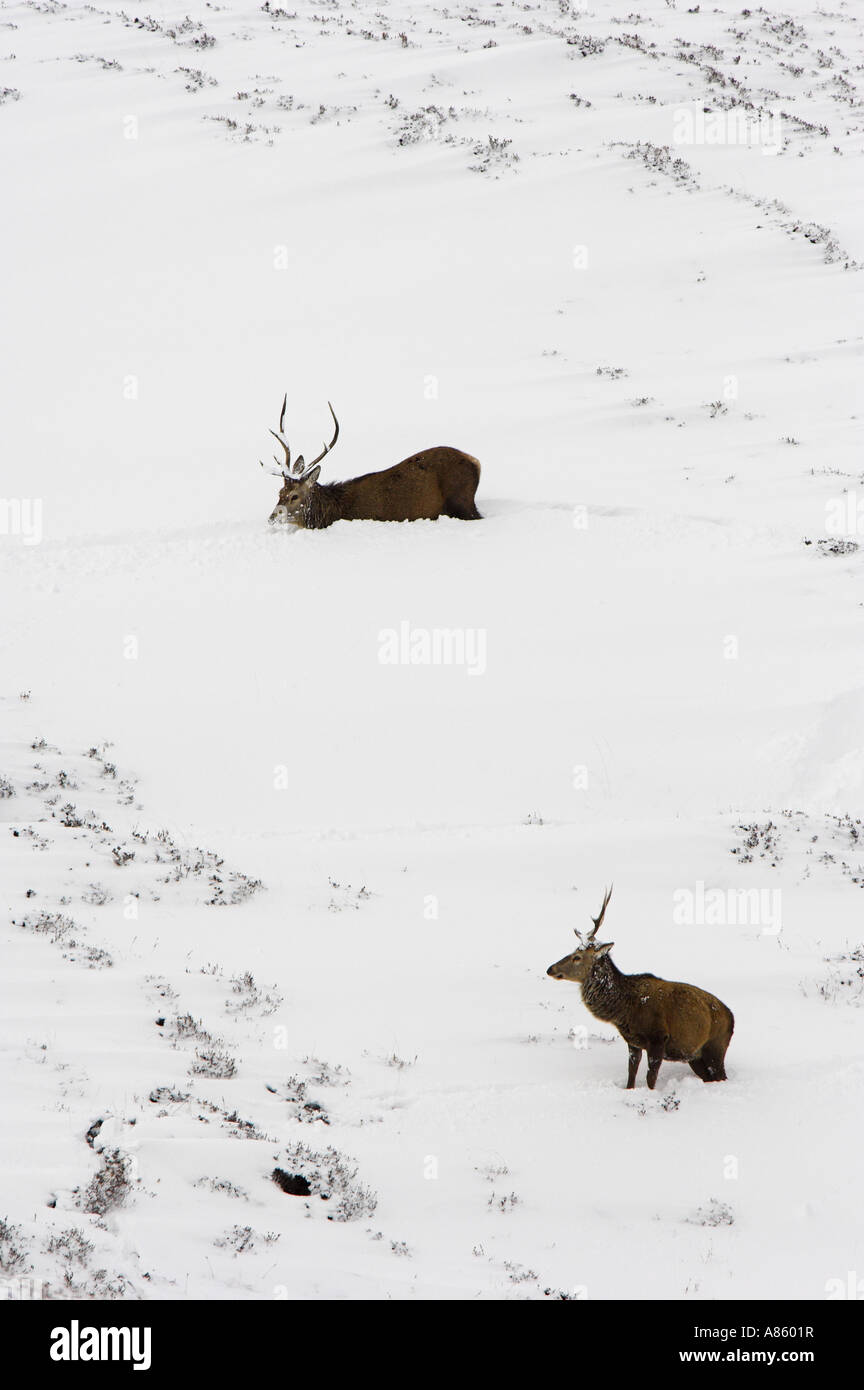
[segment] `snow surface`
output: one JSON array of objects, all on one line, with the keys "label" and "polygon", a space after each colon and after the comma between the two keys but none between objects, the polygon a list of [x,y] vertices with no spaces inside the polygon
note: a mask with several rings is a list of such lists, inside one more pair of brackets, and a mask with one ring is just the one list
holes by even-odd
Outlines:
[{"label": "snow surface", "polygon": [[[9,1295],[163,1298],[822,1298],[862,1274],[864,737],[861,551],[831,509],[864,502],[861,444],[861,25],[853,4],[741,6],[506,4],[318,3],[90,5],[34,0],[0,7],[3,179],[2,735],[1,739],[0,1278]],[[664,1063],[656,1091],[625,1091],[625,1043],[547,975],[615,881],[607,922],[619,968],[691,981],[721,996],[737,1016],[724,1085],[706,1086],[684,1066]],[[317,453],[334,403],[343,431],[321,480],[350,477],[446,442],[481,458],[480,522],[341,523],[319,534],[266,527],[278,486],[261,472],[285,390],[291,444]],[[782,116],[780,145],[674,141],[679,111]],[[459,630],[478,659],[457,664],[382,664],[382,632]],[[273,1169],[309,1180],[309,1196],[284,1194]],[[743,888],[782,908],[733,911]],[[680,920],[686,894],[721,906]]]}]

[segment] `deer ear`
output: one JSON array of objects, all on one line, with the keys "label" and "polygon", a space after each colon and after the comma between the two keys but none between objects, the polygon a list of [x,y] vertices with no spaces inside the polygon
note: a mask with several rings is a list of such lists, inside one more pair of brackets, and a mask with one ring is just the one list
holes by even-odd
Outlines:
[{"label": "deer ear", "polygon": [[615,943],[612,942],[602,944],[595,949],[595,956],[598,957],[605,956],[611,950]]},{"label": "deer ear", "polygon": [[308,474],[305,475],[302,480],[304,484],[312,484],[316,482],[320,472],[320,464],[310,470]]}]

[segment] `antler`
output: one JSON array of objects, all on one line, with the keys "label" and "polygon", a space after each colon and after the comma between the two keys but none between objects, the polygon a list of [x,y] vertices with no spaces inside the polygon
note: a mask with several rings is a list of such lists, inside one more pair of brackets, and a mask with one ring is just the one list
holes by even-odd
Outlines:
[{"label": "antler", "polygon": [[287,478],[292,474],[299,478],[309,473],[325,456],[334,447],[339,435],[339,424],[332,406],[328,403],[335,426],[335,432],[329,445],[325,444],[322,452],[310,463],[306,464],[302,454],[298,456],[292,467],[290,446],[282,436],[287,400],[287,392],[285,393],[279,423],[279,432],[269,431],[285,451],[285,464],[280,466],[278,458],[274,455],[274,460],[277,464],[277,469],[267,469],[260,459],[259,462],[263,468],[276,476]]},{"label": "antler", "polygon": [[[279,434],[271,430],[269,431],[277,440],[285,452],[285,464],[280,466],[278,458],[274,455],[274,460],[277,464],[277,469],[267,469],[263,462],[259,460],[260,465],[273,475],[287,477],[291,468],[291,456],[289,444],[280,436],[283,429],[287,400],[287,391],[284,396],[279,421]],[[295,473],[298,471],[295,464]]]},{"label": "antler", "polygon": [[612,885],[607,890],[604,897],[600,912],[598,917],[591,919],[594,923],[593,931],[588,935],[587,940],[589,943],[593,941],[604,918],[606,909],[610,900],[612,891]]},{"label": "antler", "polygon": [[284,419],[287,401],[287,392],[284,397],[279,424],[279,432],[269,431],[283,448],[286,456],[283,472],[286,478],[291,471],[298,476],[302,471],[302,455],[298,458],[292,469],[290,448],[287,442],[281,437],[284,425]]},{"label": "antler", "polygon": [[335,424],[335,430],[333,438],[328,446],[326,443],[322,451],[310,464],[306,465],[307,472],[320,462],[333,447],[337,441],[339,434],[339,424],[332,406],[328,401],[328,405]]},{"label": "antler", "polygon": [[578,929],[574,928],[574,933],[583,945],[589,945],[595,938],[604,918],[606,909],[610,900],[613,885],[606,890],[598,917],[591,919],[594,923],[594,927],[587,937],[584,937],[582,932]]}]

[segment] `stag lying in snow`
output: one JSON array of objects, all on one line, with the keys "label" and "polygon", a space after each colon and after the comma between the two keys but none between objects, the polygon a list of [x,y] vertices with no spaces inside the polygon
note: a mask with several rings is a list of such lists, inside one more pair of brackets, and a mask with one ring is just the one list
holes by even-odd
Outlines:
[{"label": "stag lying in snow", "polygon": [[277,504],[269,519],[270,524],[282,522],[309,529],[322,529],[339,520],[411,521],[445,516],[466,520],[481,519],[474,500],[480,474],[480,464],[474,457],[446,445],[424,450],[383,471],[366,474],[344,482],[319,485],[320,462],[338,440],[339,425],[331,404],[335,430],[331,443],[307,466],[301,454],[292,465],[289,444],[282,438],[287,394],[280,415],[279,432],[271,431],[285,452],[285,462],[272,472],[283,478]]},{"label": "stag lying in snow", "polygon": [[556,979],[580,982],[583,1002],[596,1018],[615,1024],[629,1048],[628,1089],[633,1089],[643,1050],[648,1054],[647,1085],[653,1090],[662,1060],[688,1062],[693,1071],[705,1082],[726,1080],[724,1058],[734,1029],[734,1018],[727,1006],[711,994],[693,985],[663,980],[649,973],[625,976],[616,968],[609,954],[614,943],[594,943],[611,895],[611,887],[606,893],[593,930],[586,939],[576,930],[580,948],[549,967],[546,974]]}]

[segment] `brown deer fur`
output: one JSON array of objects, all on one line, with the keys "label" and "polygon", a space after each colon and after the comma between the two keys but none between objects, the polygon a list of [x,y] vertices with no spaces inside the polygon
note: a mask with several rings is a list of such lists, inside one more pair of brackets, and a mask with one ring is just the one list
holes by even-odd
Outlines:
[{"label": "brown deer fur", "polygon": [[332,441],[308,466],[300,455],[292,465],[290,447],[282,437],[287,396],[280,415],[280,431],[271,431],[285,452],[285,461],[274,471],[283,478],[276,506],[269,519],[270,523],[287,522],[308,529],[322,529],[340,520],[412,521],[446,516],[464,520],[481,519],[475,501],[481,466],[475,457],[445,445],[424,450],[383,471],[370,473],[342,482],[319,485],[320,462],[337,442],[340,427],[331,406],[335,429]]},{"label": "brown deer fur", "polygon": [[366,474],[347,481],[326,484],[286,478],[270,521],[287,520],[307,529],[320,529],[340,520],[412,521],[446,516],[466,520],[481,518],[474,500],[480,474],[480,464],[475,458],[454,448],[439,446],[418,453],[386,470]]},{"label": "brown deer fur", "polygon": [[648,1054],[647,1086],[653,1090],[662,1060],[688,1062],[693,1072],[705,1082],[726,1080],[724,1059],[734,1028],[734,1018],[729,1008],[713,995],[693,985],[661,979],[649,973],[625,975],[614,965],[609,954],[614,943],[597,944],[593,941],[611,895],[610,888],[592,932],[576,951],[550,966],[546,973],[553,978],[580,983],[583,1002],[596,1018],[615,1024],[629,1048],[627,1089],[633,1089],[643,1050]]}]

